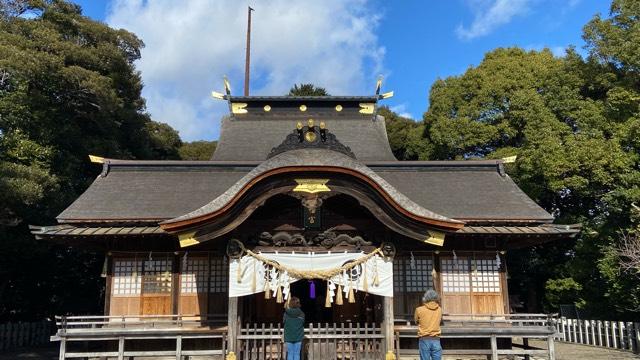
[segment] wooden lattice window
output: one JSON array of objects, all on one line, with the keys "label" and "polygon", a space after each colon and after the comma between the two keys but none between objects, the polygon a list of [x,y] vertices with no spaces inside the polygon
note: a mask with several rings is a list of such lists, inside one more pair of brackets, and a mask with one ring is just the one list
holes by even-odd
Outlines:
[{"label": "wooden lattice window", "polygon": [[208,258],[187,258],[186,262],[183,263],[183,267],[181,275],[181,293],[186,294],[205,293],[207,290],[207,278],[209,273]]},{"label": "wooden lattice window", "polygon": [[500,292],[500,279],[498,266],[495,259],[474,259],[472,262],[472,269],[471,273],[473,292]]},{"label": "wooden lattice window", "polygon": [[408,292],[423,292],[430,288],[434,288],[432,275],[433,265],[432,257],[426,256],[415,256],[413,267],[410,258],[396,258],[393,265],[394,287],[394,291],[401,293]]},{"label": "wooden lattice window", "polygon": [[144,293],[170,293],[172,284],[172,258],[166,258],[164,259],[160,259],[144,260],[144,268],[143,285]]},{"label": "wooden lattice window", "polygon": [[113,295],[118,296],[124,296],[139,295],[141,291],[142,267],[142,261],[131,259],[115,259],[113,263]]},{"label": "wooden lattice window", "polygon": [[470,268],[468,259],[464,257],[459,257],[456,259],[442,259],[441,261],[442,283],[443,293],[459,293],[470,292],[471,285],[470,280]]},{"label": "wooden lattice window", "polygon": [[216,258],[212,258],[210,264],[210,275],[209,279],[210,283],[210,293],[223,293],[227,292],[228,286],[228,274],[229,272],[227,259],[223,257],[218,257]]}]

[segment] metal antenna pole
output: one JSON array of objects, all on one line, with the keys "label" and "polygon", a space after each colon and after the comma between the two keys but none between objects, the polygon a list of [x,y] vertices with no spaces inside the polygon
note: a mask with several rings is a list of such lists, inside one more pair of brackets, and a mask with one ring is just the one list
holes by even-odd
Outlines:
[{"label": "metal antenna pole", "polygon": [[245,72],[244,87],[244,96],[249,96],[250,72],[250,50],[251,28],[251,12],[255,10],[248,6],[248,23],[247,27],[246,50]]}]

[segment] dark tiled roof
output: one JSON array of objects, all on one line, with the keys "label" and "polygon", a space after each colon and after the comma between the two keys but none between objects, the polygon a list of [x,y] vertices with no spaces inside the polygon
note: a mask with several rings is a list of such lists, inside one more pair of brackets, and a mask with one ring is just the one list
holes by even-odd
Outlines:
[{"label": "dark tiled roof", "polygon": [[356,171],[377,183],[393,200],[409,212],[420,217],[443,221],[453,221],[446,217],[424,208],[405,195],[365,165],[342,153],[321,149],[298,149],[282,153],[265,161],[255,168],[226,191],[206,205],[194,211],[171,220],[172,222],[190,219],[220,210],[249,183],[262,174],[274,169],[286,167],[299,167],[312,166],[327,167],[332,166]]},{"label": "dark tiled roof", "polygon": [[285,139],[295,128],[298,121],[305,123],[310,117],[318,123],[324,121],[329,131],[336,135],[338,141],[349,147],[359,161],[371,161],[375,160],[390,161],[396,160],[389,146],[384,119],[378,115],[374,120],[372,115],[360,115],[357,110],[350,110],[346,109],[339,113],[332,111],[319,111],[315,112],[311,109],[304,113],[294,110],[273,110],[267,114],[259,112],[254,114],[251,108],[247,114],[224,117],[222,121],[220,138],[212,159],[220,161],[264,161],[273,148],[281,144]]},{"label": "dark tiled roof", "polygon": [[[141,220],[166,220],[186,214],[205,205],[223,193],[254,168],[258,162],[191,162],[169,161],[111,161],[104,172],[106,176],[97,178],[87,191],[57,217],[60,221]],[[517,221],[550,222],[553,218],[523,193],[508,176],[502,176],[495,161],[447,162],[364,162],[368,167],[400,192],[425,209],[455,219],[476,219],[484,221]]]}]

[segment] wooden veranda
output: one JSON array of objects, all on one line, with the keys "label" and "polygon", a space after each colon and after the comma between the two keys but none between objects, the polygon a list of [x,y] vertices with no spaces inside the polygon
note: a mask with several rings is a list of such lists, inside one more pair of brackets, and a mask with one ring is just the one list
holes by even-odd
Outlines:
[{"label": "wooden veranda", "polygon": [[[170,315],[166,316],[73,316],[56,318],[58,330],[51,340],[60,342],[60,359],[88,359],[98,357],[121,360],[137,358],[224,359],[230,346],[227,326],[222,323],[223,319],[214,316]],[[543,314],[475,315],[465,314],[444,315],[442,339],[471,339],[471,346],[464,348],[445,348],[444,354],[467,355],[483,355],[490,359],[496,359],[501,355],[543,356],[555,360],[554,341],[557,318]],[[380,324],[349,323],[309,323],[305,329],[304,352],[308,359],[384,359],[385,336]],[[281,324],[254,324],[239,324],[235,346],[237,359],[250,360],[284,359],[286,355]],[[396,318],[393,334],[394,351],[397,359],[417,354],[416,327],[409,321]],[[529,339],[543,339],[547,341],[547,348],[531,348],[527,346]],[[523,338],[525,346],[517,348],[511,347],[511,338]]]}]

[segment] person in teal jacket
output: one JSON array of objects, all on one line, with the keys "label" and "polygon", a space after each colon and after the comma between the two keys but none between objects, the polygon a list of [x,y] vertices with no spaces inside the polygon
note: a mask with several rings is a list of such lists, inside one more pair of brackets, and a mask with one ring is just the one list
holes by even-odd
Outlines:
[{"label": "person in teal jacket", "polygon": [[302,342],[304,335],[304,329],[305,315],[300,308],[300,299],[296,297],[292,297],[289,301],[289,306],[285,310],[283,317],[284,329],[284,341],[287,347],[287,360],[300,360],[301,348]]}]

